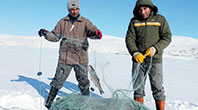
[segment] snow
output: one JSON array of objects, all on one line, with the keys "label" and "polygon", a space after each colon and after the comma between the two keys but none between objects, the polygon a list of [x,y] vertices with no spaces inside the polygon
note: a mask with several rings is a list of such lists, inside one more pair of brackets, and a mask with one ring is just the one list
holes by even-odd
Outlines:
[{"label": "snow", "polygon": [[180,58],[184,59],[184,57],[189,59],[190,58],[198,58],[198,39],[191,38],[182,36],[174,36],[172,41],[168,48],[166,48],[165,55],[166,56],[173,57],[177,56],[175,57]]},{"label": "snow", "polygon": [[[1,76],[0,81],[0,110],[45,110],[47,109],[43,106],[44,100],[47,96],[50,88],[49,84],[54,75],[57,63],[59,43],[52,43],[42,39],[43,48],[42,55],[41,70],[43,74],[39,77],[37,74],[39,70],[40,43],[41,39],[40,37],[32,36],[20,36],[0,34],[0,72]],[[166,95],[166,110],[198,110],[198,83],[197,79],[198,51],[198,39],[181,36],[174,36],[170,45],[165,49],[163,62],[164,84]],[[118,37],[105,35],[102,40],[90,40],[89,59],[90,63],[94,66],[101,81],[102,88],[105,91],[105,95],[100,95],[99,91],[91,84],[95,89],[90,96],[108,98],[112,96],[111,92],[108,88],[109,86],[111,90],[122,89],[128,89],[131,76],[131,57],[128,53],[125,46],[124,38],[120,38]],[[59,92],[57,97],[61,97],[68,94],[78,92],[77,82],[75,78],[74,71],[72,71],[63,87]],[[150,89],[149,80],[147,79],[145,91],[146,89],[145,105],[152,110],[155,110],[155,103],[152,97],[152,94]],[[132,98],[132,94],[130,94]]]}]

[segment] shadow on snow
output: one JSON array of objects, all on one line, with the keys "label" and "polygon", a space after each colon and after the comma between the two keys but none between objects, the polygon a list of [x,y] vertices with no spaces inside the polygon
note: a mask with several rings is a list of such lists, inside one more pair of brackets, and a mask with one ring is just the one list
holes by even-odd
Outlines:
[{"label": "shadow on snow", "polygon": [[[50,89],[52,87],[44,82],[40,81],[37,79],[32,78],[20,75],[17,76],[20,77],[16,80],[9,80],[12,82],[25,82],[30,85],[45,99],[47,99],[48,93],[48,92]],[[71,82],[67,81],[66,81],[63,86],[65,88],[68,90],[69,90],[73,93],[79,93],[80,91],[77,85]],[[67,95],[69,94],[64,92],[60,90],[59,90],[58,94],[61,98],[62,97],[66,95]],[[91,92],[90,96],[97,98],[102,98],[101,96],[96,94],[92,92]],[[47,78],[50,80],[52,80],[52,78]]]}]

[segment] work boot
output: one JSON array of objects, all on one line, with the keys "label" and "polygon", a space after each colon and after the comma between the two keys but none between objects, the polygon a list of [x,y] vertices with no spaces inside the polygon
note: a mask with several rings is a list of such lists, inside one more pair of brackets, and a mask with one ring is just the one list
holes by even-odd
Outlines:
[{"label": "work boot", "polygon": [[48,97],[45,103],[45,107],[48,109],[50,109],[52,103],[56,96],[58,92],[58,89],[54,87],[51,87]]},{"label": "work boot", "polygon": [[85,90],[81,91],[81,94],[85,96],[89,96],[90,94],[89,88],[87,89],[83,89]]},{"label": "work boot", "polygon": [[156,105],[156,110],[165,110],[165,101],[163,100],[157,100],[155,101]]},{"label": "work boot", "polygon": [[141,103],[142,105],[144,101],[143,97],[134,97],[134,100]]}]

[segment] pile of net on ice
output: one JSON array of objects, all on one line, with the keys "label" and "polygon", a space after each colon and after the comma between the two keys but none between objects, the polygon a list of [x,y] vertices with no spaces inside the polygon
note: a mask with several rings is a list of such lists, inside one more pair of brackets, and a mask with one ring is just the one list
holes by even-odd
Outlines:
[{"label": "pile of net on ice", "polygon": [[[51,110],[150,110],[145,106],[137,102],[130,97],[128,97],[128,93],[132,93],[133,91],[137,90],[144,81],[149,72],[151,67],[152,60],[151,58],[150,66],[145,75],[144,80],[136,85],[135,83],[135,79],[136,80],[138,76],[138,72],[140,68],[140,64],[138,64],[136,69],[134,73],[134,77],[132,77],[129,87],[132,87],[132,85],[135,85],[131,90],[130,88],[126,90],[122,89],[119,89],[115,91],[111,90],[111,87],[107,84],[103,74],[103,79],[107,87],[112,93],[112,98],[98,98],[90,96],[89,97],[74,93],[67,95],[55,101],[52,105],[50,109]],[[102,70],[106,70],[103,68],[105,67],[110,63],[105,63],[102,69]],[[104,73],[104,72],[105,71],[101,72]]]},{"label": "pile of net on ice", "polygon": [[66,96],[60,99],[59,99],[53,103],[51,109],[49,110],[149,110],[148,108],[141,104],[137,102],[130,98],[117,98],[119,97],[111,98],[99,98],[83,96],[78,94],[69,94],[71,95],[66,95]]}]

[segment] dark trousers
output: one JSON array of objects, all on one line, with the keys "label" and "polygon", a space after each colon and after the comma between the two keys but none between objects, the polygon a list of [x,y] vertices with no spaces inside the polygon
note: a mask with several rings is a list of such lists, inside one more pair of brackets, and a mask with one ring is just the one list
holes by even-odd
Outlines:
[{"label": "dark trousers", "polygon": [[[89,90],[89,85],[90,83],[88,77],[88,65],[86,64],[80,64],[70,65],[58,64],[55,75],[51,83],[49,84],[52,86],[58,89],[62,88],[63,85],[70,73],[73,67],[74,69],[76,78],[78,82],[78,86],[81,91],[82,94],[87,95],[87,93]],[[85,94],[83,93],[86,92]]]}]

